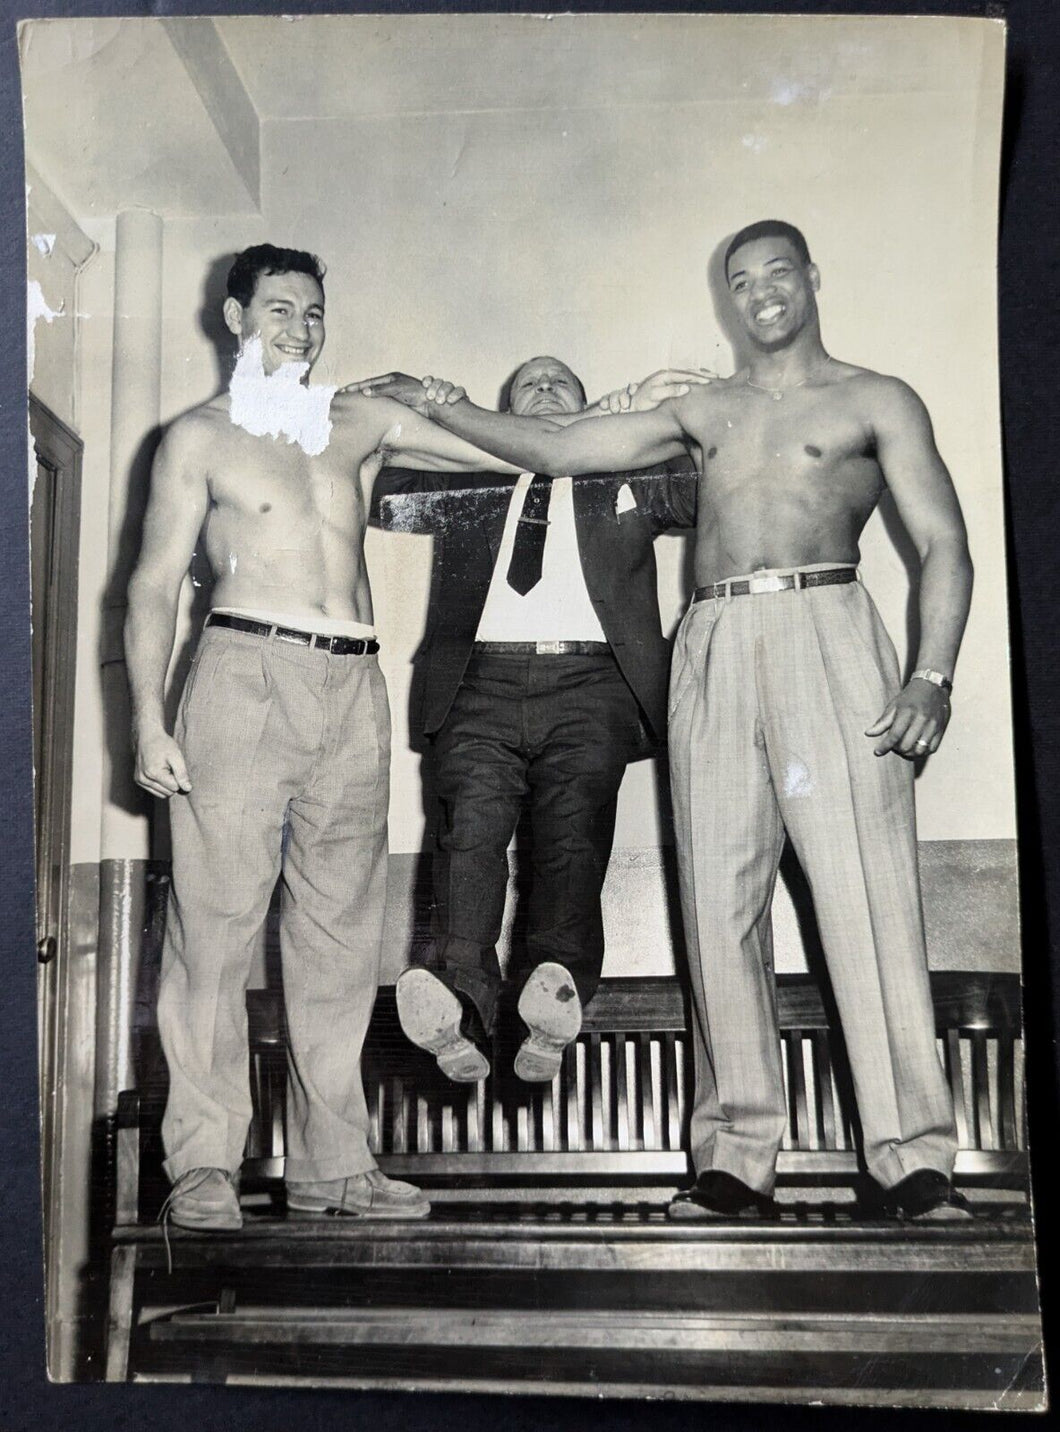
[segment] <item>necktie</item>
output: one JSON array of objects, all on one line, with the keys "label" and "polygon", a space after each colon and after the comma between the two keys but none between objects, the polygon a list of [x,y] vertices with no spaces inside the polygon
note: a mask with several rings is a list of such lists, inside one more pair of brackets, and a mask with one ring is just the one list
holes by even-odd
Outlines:
[{"label": "necktie", "polygon": [[541,580],[544,549],[548,526],[548,513],[552,483],[552,477],[535,474],[525,494],[522,512],[518,521],[507,577],[507,584],[522,595],[526,594]]}]

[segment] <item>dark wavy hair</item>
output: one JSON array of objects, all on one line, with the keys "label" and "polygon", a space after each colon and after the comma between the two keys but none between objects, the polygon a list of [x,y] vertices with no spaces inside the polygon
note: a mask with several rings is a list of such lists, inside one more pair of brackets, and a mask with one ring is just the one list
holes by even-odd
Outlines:
[{"label": "dark wavy hair", "polygon": [[726,280],[728,280],[730,259],[744,245],[762,238],[773,237],[782,237],[790,241],[802,263],[809,265],[811,261],[806,239],[800,230],[786,221],[767,219],[750,224],[737,232],[727,246],[724,259],[724,269]]},{"label": "dark wavy hair", "polygon": [[322,288],[326,268],[317,256],[306,251],[278,247],[265,243],[247,248],[236,256],[227,278],[227,294],[245,307],[252,301],[260,276],[287,273],[303,273],[313,278]]}]

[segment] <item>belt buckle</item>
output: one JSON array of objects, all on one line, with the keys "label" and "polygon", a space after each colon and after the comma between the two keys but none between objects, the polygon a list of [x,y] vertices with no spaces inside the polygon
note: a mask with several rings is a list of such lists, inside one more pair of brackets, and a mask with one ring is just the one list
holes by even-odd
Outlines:
[{"label": "belt buckle", "polygon": [[559,641],[538,641],[536,644],[536,654],[562,654],[563,643]]},{"label": "belt buckle", "polygon": [[780,592],[788,589],[794,585],[793,580],[777,574],[770,574],[759,576],[753,576],[748,579],[748,594],[753,595]]}]

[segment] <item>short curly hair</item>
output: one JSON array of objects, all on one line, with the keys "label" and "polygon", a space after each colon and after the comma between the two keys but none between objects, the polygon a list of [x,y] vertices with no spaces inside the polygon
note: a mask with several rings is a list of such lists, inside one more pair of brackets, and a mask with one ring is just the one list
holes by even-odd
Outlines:
[{"label": "short curly hair", "polygon": [[734,254],[744,245],[762,238],[773,237],[781,237],[789,240],[802,263],[808,265],[811,261],[807,242],[801,231],[793,225],[782,220],[768,219],[755,222],[743,228],[736,233],[727,246],[724,259],[724,270],[727,281],[729,276],[729,263]]},{"label": "short curly hair", "polygon": [[326,267],[317,256],[306,251],[279,247],[266,243],[247,248],[236,256],[227,277],[227,294],[245,307],[251,302],[261,276],[288,273],[303,273],[312,277],[322,288]]}]

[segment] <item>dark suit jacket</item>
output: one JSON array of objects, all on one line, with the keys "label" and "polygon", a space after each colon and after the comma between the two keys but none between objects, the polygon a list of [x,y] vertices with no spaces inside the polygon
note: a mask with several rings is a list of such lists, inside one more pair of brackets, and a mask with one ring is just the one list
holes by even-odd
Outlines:
[{"label": "dark suit jacket", "polygon": [[[669,528],[695,526],[697,476],[689,460],[644,472],[575,476],[573,499],[578,546],[588,594],[619,666],[641,707],[646,727],[643,755],[665,737],[670,648],[661,631],[653,538]],[[372,519],[386,529],[432,533],[435,540],[431,592],[425,639],[417,655],[411,718],[412,727],[430,735],[442,727],[469,661],[500,545],[516,476],[502,473],[435,473],[386,466],[377,477],[372,502]],[[618,514],[615,505],[622,485],[628,484],[637,506]]]}]

